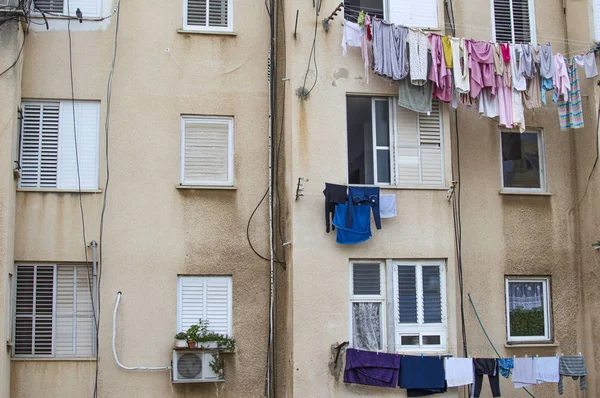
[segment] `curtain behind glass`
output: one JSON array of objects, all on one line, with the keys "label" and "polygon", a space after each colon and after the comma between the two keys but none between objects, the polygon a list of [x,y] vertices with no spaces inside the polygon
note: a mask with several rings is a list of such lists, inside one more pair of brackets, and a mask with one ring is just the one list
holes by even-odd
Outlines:
[{"label": "curtain behind glass", "polygon": [[512,311],[518,309],[526,310],[539,309],[543,308],[543,282],[509,282],[509,310]]},{"label": "curtain behind glass", "polygon": [[373,351],[382,350],[381,337],[381,323],[380,319],[381,303],[353,303],[352,309],[353,311],[353,344],[355,348]]}]

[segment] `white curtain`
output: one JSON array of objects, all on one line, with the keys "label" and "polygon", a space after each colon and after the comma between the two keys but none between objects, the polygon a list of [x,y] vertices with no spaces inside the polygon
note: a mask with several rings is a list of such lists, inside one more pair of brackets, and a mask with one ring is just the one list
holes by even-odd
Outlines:
[{"label": "white curtain", "polygon": [[509,282],[509,309],[512,311],[517,309],[528,310],[543,308],[543,282]]},{"label": "white curtain", "polygon": [[353,303],[353,342],[354,348],[356,348],[373,351],[382,350],[381,337],[381,323],[380,319],[381,303]]}]

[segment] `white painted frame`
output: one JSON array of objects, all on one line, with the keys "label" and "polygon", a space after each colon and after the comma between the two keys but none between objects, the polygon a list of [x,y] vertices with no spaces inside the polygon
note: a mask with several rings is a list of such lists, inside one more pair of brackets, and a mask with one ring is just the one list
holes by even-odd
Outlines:
[{"label": "white painted frame", "polygon": [[[550,277],[506,277],[505,280],[506,328],[507,332],[507,342],[515,343],[516,342],[550,342],[552,338],[551,330],[550,291]],[[518,336],[512,337],[510,329],[509,291],[509,284],[512,282],[522,282],[537,283],[542,282],[544,305],[544,328],[545,332],[544,336]]]},{"label": "white painted frame", "polygon": [[[529,19],[530,25],[530,33],[531,43],[537,43],[536,26],[535,5],[534,7],[535,0],[528,0]],[[496,32],[495,19],[494,0],[490,0],[491,15],[492,29],[492,41],[496,43]],[[513,16],[513,0],[509,0],[510,4],[511,18],[511,29],[512,43],[515,43],[514,25]]]},{"label": "white painted frame", "polygon": [[[386,298],[387,294],[386,279],[386,271],[384,262],[377,260],[351,260],[349,263],[349,282],[348,286],[349,296],[349,337],[350,347],[357,348],[354,346],[353,335],[353,331],[354,327],[353,322],[353,303],[377,303],[381,305],[380,316],[380,326],[381,334],[380,339],[382,350],[380,351],[384,352],[388,351],[387,329],[387,309]],[[378,263],[380,267],[380,295],[354,295],[353,290],[353,264],[375,264]]]},{"label": "white painted frame", "polygon": [[[203,281],[203,303],[206,308],[206,297],[207,293],[206,282],[207,279],[217,279],[226,280],[228,283],[228,295],[227,333],[228,337],[232,337],[232,319],[233,315],[232,310],[232,276],[205,276],[183,275],[177,275],[177,308],[176,312],[177,316],[176,325],[176,333],[183,331],[181,322],[182,320],[182,284],[184,278],[193,278]],[[204,314],[206,314],[206,309],[204,309]]]},{"label": "white painted frame", "polygon": [[[78,7],[74,4],[72,5],[68,2],[71,0],[64,0],[63,7],[62,16],[69,16],[69,11],[71,11],[70,16],[76,16],[76,10]],[[82,15],[85,18],[94,18],[101,17],[101,12],[103,4],[102,5],[102,0],[95,0],[96,6],[96,11],[93,15],[87,14]],[[38,17],[43,16],[41,12],[32,9],[32,15]],[[46,14],[46,16],[52,17],[54,13],[52,14]]]},{"label": "white painted frame", "polygon": [[[375,185],[388,186],[394,184],[394,175],[393,171],[394,167],[394,158],[392,154],[392,149],[391,145],[394,141],[393,132],[393,125],[394,121],[393,118],[394,112],[392,108],[392,102],[390,98],[380,97],[371,97],[371,119],[372,127],[373,175],[373,180]],[[388,106],[388,146],[378,146],[377,143],[376,102],[385,102]],[[378,176],[378,150],[388,150],[390,182],[380,182]]]},{"label": "white painted frame", "polygon": [[527,194],[544,193],[548,193],[548,187],[546,167],[545,144],[543,129],[528,129],[522,133],[526,133],[537,134],[538,140],[539,165],[540,181],[540,188],[524,188],[504,187],[504,170],[502,144],[502,133],[504,132],[517,134],[520,132],[509,129],[499,129],[499,150],[500,170],[501,192],[504,193],[522,193]]},{"label": "white painted frame", "polygon": [[214,27],[208,26],[209,20],[208,16],[210,0],[206,0],[206,7],[207,17],[206,15],[207,26],[188,25],[187,20],[188,4],[188,0],[183,0],[183,30],[189,31],[210,32],[214,32],[216,33],[221,32],[232,33],[234,32],[233,25],[233,0],[227,0],[227,27]]},{"label": "white painted frame", "polygon": [[[414,261],[392,261],[392,268],[393,302],[394,336],[395,340],[394,349],[397,352],[446,352],[447,348],[447,303],[446,280],[446,264],[444,260],[418,260]],[[398,266],[414,266],[416,270],[417,315],[418,322],[409,324],[400,324],[399,319],[399,310],[397,298],[399,294],[398,287]],[[422,266],[438,266],[440,270],[441,314],[442,322],[438,324],[427,324],[423,323],[423,303],[422,270]],[[418,336],[419,336],[419,346],[401,346],[401,336]],[[432,334],[440,335],[440,345],[423,345],[423,336]]]},{"label": "white painted frame", "polygon": [[421,134],[420,119],[418,113],[416,118],[417,122],[418,143],[419,147],[418,153],[419,159],[419,186],[424,187],[445,187],[445,154],[444,141],[443,114],[443,102],[439,100],[435,99],[432,101],[438,101],[439,107],[439,115],[440,145],[441,157],[440,161],[441,171],[441,185],[434,185],[424,184],[422,180],[423,166],[422,157],[422,153],[423,147],[421,143]]},{"label": "white painted frame", "polygon": [[[226,116],[210,116],[188,115],[181,115],[181,137],[180,160],[180,184],[184,186],[234,186],[234,118]],[[228,177],[227,181],[218,182],[212,181],[185,181],[185,132],[187,121],[192,121],[195,123],[214,123],[216,122],[228,124]]]}]

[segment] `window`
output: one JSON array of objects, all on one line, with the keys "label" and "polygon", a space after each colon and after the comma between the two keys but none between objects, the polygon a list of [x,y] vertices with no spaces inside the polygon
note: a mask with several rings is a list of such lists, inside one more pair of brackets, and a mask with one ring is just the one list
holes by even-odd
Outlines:
[{"label": "window", "polygon": [[535,17],[533,4],[533,0],[492,0],[492,9],[494,24],[494,41],[501,43],[507,42],[518,43],[536,43],[535,26]]},{"label": "window", "polygon": [[549,278],[544,277],[540,278],[536,277],[530,278],[506,278],[506,299],[507,321],[507,334],[509,342],[551,341],[550,326],[550,305]]},{"label": "window", "polygon": [[233,32],[233,0],[184,0],[184,30],[210,31],[217,31]]},{"label": "window", "polygon": [[226,117],[183,116],[182,123],[181,185],[202,185],[233,186],[233,118]]},{"label": "window", "polygon": [[545,163],[543,145],[543,137],[542,132],[523,132],[501,131],[502,169],[503,191],[534,191],[546,192]]},{"label": "window", "polygon": [[347,19],[355,20],[359,12],[363,10],[373,16],[377,16],[381,18],[383,14],[386,20],[400,25],[425,28],[438,28],[438,0],[344,0],[345,5],[344,14]]},{"label": "window", "polygon": [[71,15],[75,15],[77,9],[80,9],[84,18],[91,17],[98,17],[100,14],[102,4],[101,0],[34,0],[34,7],[36,7],[35,11],[39,13],[38,9],[46,13],[65,15],[69,14]]},{"label": "window", "polygon": [[431,114],[421,114],[396,106],[395,98],[347,96],[348,175],[348,184],[368,184],[409,186],[444,186],[443,162],[443,150],[441,109],[439,101],[434,101]]},{"label": "window", "polygon": [[192,324],[196,324],[201,319],[209,321],[208,329],[216,333],[232,336],[232,280],[230,276],[218,277],[178,276],[177,332],[186,331]]},{"label": "window", "polygon": [[77,153],[75,147],[75,140],[73,122],[73,104],[69,101],[24,101],[21,106],[23,111],[20,151],[21,178],[18,186],[25,188],[55,188],[69,190],[78,190],[79,185],[78,176],[77,157],[79,161],[79,177],[81,185],[81,189],[88,190],[98,189],[99,102],[88,101],[75,101],[75,115],[77,138]]},{"label": "window", "polygon": [[18,356],[72,357],[89,357],[95,354],[95,326],[92,296],[95,288],[91,267],[82,265],[28,264],[17,264],[16,269],[16,289],[13,355]]},{"label": "window", "polygon": [[600,42],[600,0],[593,0],[592,5],[593,10],[594,30],[594,41],[596,42]]},{"label": "window", "polygon": [[[351,325],[351,341],[353,347],[371,350],[385,350],[389,343],[393,345],[392,351],[402,351],[437,352],[446,350],[446,310],[445,263],[438,261],[413,261],[409,262],[388,260],[385,263],[370,261],[352,261],[351,266],[350,305]],[[386,279],[391,284],[392,288],[386,288]]]}]

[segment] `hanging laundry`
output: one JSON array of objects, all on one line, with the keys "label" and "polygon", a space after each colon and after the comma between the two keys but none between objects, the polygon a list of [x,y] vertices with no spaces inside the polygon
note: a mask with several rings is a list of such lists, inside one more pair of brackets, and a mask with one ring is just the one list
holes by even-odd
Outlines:
[{"label": "hanging laundry", "polygon": [[559,357],[541,357],[539,358],[535,358],[536,365],[536,376],[538,383],[543,382],[547,382],[558,383],[560,378],[559,375]]},{"label": "hanging laundry", "polygon": [[536,72],[535,64],[533,60],[532,48],[530,44],[521,44],[517,46],[520,50],[519,68],[519,72],[528,79],[533,78]]},{"label": "hanging laundry", "polygon": [[[370,206],[354,206],[350,211],[348,202],[341,204],[337,204],[335,207],[335,212],[332,224],[337,228],[336,243],[349,245],[361,243],[370,239],[372,235],[370,217],[371,210]],[[346,226],[346,219],[351,210],[353,223],[351,228]]]},{"label": "hanging laundry", "polygon": [[444,36],[443,38],[442,36],[442,43],[444,55],[445,62],[447,68],[452,69],[453,67],[453,61],[452,48],[450,39],[452,39],[448,36]]},{"label": "hanging laundry", "polygon": [[510,61],[511,65],[512,81],[513,89],[519,91],[526,91],[526,80],[524,76],[518,63],[522,49],[521,44],[510,44]]},{"label": "hanging laundry", "polygon": [[547,102],[546,99],[546,95],[547,91],[549,91],[553,90],[553,79],[547,79],[542,77],[541,86],[541,94],[542,102],[545,106]]},{"label": "hanging laundry", "polygon": [[558,53],[553,56],[554,67],[553,84],[555,92],[554,96],[567,102],[570,88],[570,83],[568,70],[565,59],[562,54]]},{"label": "hanging laundry", "polygon": [[344,24],[343,31],[342,42],[343,56],[347,56],[347,46],[361,47],[362,43],[362,36],[364,32],[363,28],[360,27],[359,24],[346,20]]},{"label": "hanging laundry", "polygon": [[400,365],[400,355],[365,351],[348,348],[346,351],[346,365],[344,373],[344,382],[349,383],[383,387],[396,388],[398,381]]},{"label": "hanging laundry", "polygon": [[512,88],[505,85],[504,80],[502,76],[496,76],[497,86],[498,109],[499,117],[499,125],[503,127],[512,128],[514,123],[513,112],[513,107]]},{"label": "hanging laundry", "polygon": [[514,383],[514,387],[518,389],[519,388],[526,387],[531,385],[535,385],[537,382],[536,363],[534,358],[514,358],[514,368],[512,374],[512,379]]},{"label": "hanging laundry", "polygon": [[498,96],[493,94],[492,88],[483,88],[479,96],[479,114],[486,117],[491,118],[498,117],[500,113],[499,108],[500,105]]},{"label": "hanging laundry", "polygon": [[[349,210],[346,217],[346,227],[351,228],[353,227],[353,217],[356,207],[365,207],[372,210],[375,223],[377,229],[381,229],[380,210],[379,206],[380,196],[380,187],[350,187],[348,191],[348,206]],[[370,224],[370,213],[369,215],[369,226]]]},{"label": "hanging laundry", "polygon": [[542,87],[540,77],[540,75],[536,72],[533,77],[527,81],[527,89],[524,93],[524,97],[525,107],[528,109],[534,109],[542,107]]},{"label": "hanging laundry", "polygon": [[375,73],[394,80],[402,80],[408,75],[408,61],[406,49],[406,42],[407,28],[397,27],[393,24],[381,20],[376,18],[372,18],[373,38],[372,44],[373,52],[373,68]]},{"label": "hanging laundry", "polygon": [[502,52],[501,48],[499,44],[493,44],[493,53],[494,67],[494,71],[496,76],[502,76],[504,73],[505,66],[505,62],[502,56]]},{"label": "hanging laundry", "polygon": [[460,93],[470,93],[469,79],[470,81],[469,72],[469,64],[468,53],[466,48],[465,39],[451,38],[451,42],[453,58],[453,72],[455,89]]},{"label": "hanging laundry", "polygon": [[532,45],[531,47],[532,51],[532,57],[536,71],[539,71],[541,60],[541,46],[539,45],[535,45],[537,46]]},{"label": "hanging laundry", "polygon": [[561,396],[564,391],[563,380],[563,376],[571,376],[575,380],[580,377],[580,390],[584,390],[587,389],[586,377],[587,373],[587,369],[582,355],[577,356],[561,356],[559,360],[559,374],[558,391]]},{"label": "hanging laundry", "polygon": [[380,194],[380,218],[392,218],[397,216],[396,208],[396,194]]},{"label": "hanging laundry", "polygon": [[[495,88],[494,71],[494,61],[492,45],[490,43],[481,41],[466,41],[466,46],[469,57],[470,83],[470,94],[472,98],[477,98],[483,87],[488,87]],[[495,96],[495,89],[491,91]]]},{"label": "hanging laundry", "polygon": [[498,366],[500,375],[501,375],[505,378],[509,378],[511,371],[514,367],[514,359],[512,358],[501,358],[503,359],[498,359]]},{"label": "hanging laundry", "polygon": [[[568,62],[565,60],[567,64],[568,76],[570,80],[570,88],[568,92],[568,100],[565,101],[558,98],[558,106],[559,122],[561,130],[584,128],[583,108],[576,63],[572,61]],[[558,97],[555,92],[555,98]]]},{"label": "hanging laundry", "polygon": [[513,128],[518,128],[520,132],[524,132],[526,128],[525,125],[524,111],[523,102],[523,93],[514,89],[512,91],[512,108],[513,124]]},{"label": "hanging laundry", "polygon": [[434,34],[430,35],[431,55],[431,65],[429,73],[429,80],[433,82],[433,97],[447,103],[451,101],[452,97],[452,73],[446,66],[444,59],[444,53],[442,39],[439,35]]},{"label": "hanging laundry", "polygon": [[470,385],[474,383],[473,358],[445,358],[445,377],[448,387],[457,387],[465,385]]},{"label": "hanging laundry", "polygon": [[427,113],[432,111],[433,83],[429,82],[424,86],[416,86],[410,83],[409,79],[403,79],[399,83],[398,105],[418,113]]},{"label": "hanging laundry", "polygon": [[[334,184],[326,183],[323,193],[325,197],[325,214],[326,232],[329,233],[331,226],[331,221],[334,217],[336,204],[343,204],[347,202],[347,187],[343,185],[338,185]],[[334,231],[336,226],[333,226]]]},{"label": "hanging laundry", "polygon": [[361,10],[358,15],[357,20],[357,22],[359,26],[363,26],[365,21],[365,15],[364,11]]},{"label": "hanging laundry", "polygon": [[488,374],[488,377],[493,397],[501,397],[498,368],[498,364],[496,359],[473,359],[474,371],[474,380],[473,397],[476,398],[480,397],[483,381],[483,376]]},{"label": "hanging laundry", "polygon": [[584,66],[586,78],[593,78],[598,76],[598,71],[596,61],[596,55],[593,51],[588,53],[575,56],[575,60],[580,66]]},{"label": "hanging laundry", "polygon": [[550,44],[540,46],[540,74],[543,79],[553,79],[554,75],[554,61],[552,55],[552,49]]},{"label": "hanging laundry", "polygon": [[411,84],[418,86],[422,86],[427,83],[428,67],[428,56],[429,42],[426,35],[421,31],[409,30],[407,38],[409,51],[410,74]]},{"label": "hanging laundry", "polygon": [[399,382],[399,387],[407,390],[407,397],[415,397],[429,395],[437,393],[442,393],[446,391],[444,366],[443,359],[436,357],[401,355]]},{"label": "hanging laundry", "polygon": [[363,33],[361,37],[361,52],[364,68],[365,78],[368,85],[369,81],[369,64],[371,58],[369,54],[370,52],[371,44],[366,33],[370,30],[371,24],[371,17],[367,14],[364,18]]}]

